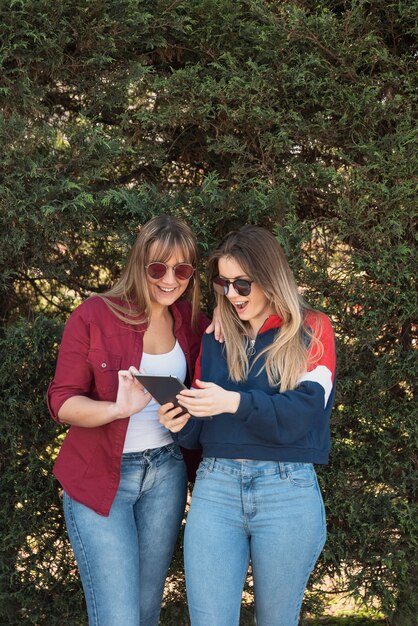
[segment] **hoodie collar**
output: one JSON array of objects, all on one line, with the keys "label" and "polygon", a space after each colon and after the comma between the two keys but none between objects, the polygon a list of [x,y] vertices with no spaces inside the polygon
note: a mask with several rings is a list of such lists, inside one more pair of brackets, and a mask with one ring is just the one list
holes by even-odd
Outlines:
[{"label": "hoodie collar", "polygon": [[275,314],[272,314],[266,319],[259,330],[257,334],[260,334],[272,329],[279,328],[280,328],[283,323],[283,319],[279,316]]}]

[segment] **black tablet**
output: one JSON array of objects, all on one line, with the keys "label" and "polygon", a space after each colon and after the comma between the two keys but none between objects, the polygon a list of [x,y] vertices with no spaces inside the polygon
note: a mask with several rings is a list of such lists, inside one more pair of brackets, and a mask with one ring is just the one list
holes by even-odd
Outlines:
[{"label": "black tablet", "polygon": [[[176,407],[180,406],[175,396],[182,390],[187,388],[177,377],[169,375],[163,375],[143,374],[139,374],[135,374],[135,376],[158,403],[162,405],[168,402],[172,402]],[[195,418],[196,419],[212,419],[212,415],[207,417]],[[185,413],[186,409],[183,409],[183,413]]]}]

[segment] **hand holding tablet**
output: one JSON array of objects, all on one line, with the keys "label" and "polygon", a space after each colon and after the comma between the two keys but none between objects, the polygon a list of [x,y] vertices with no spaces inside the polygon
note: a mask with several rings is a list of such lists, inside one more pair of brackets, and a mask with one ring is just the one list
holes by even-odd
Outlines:
[{"label": "hand holding tablet", "polygon": [[[175,407],[180,407],[176,397],[179,392],[187,388],[177,377],[169,375],[159,375],[138,373],[133,375],[154,398],[161,405],[171,402],[173,403]],[[197,419],[212,419],[212,416],[208,417],[194,418]],[[187,412],[184,408],[182,412],[177,417]]]}]

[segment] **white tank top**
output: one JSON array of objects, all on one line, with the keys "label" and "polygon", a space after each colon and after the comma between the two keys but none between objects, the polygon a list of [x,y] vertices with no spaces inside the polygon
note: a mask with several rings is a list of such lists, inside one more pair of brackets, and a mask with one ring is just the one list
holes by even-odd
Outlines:
[{"label": "white tank top", "polygon": [[[153,398],[142,411],[132,415],[130,418],[126,435],[123,452],[138,452],[163,446],[172,443],[173,439],[171,434],[159,421],[157,413],[160,406]],[[177,376],[183,383],[186,377],[187,369],[185,356],[177,340],[174,347],[169,353],[153,355],[153,354],[143,353],[140,365],[141,369],[146,373],[151,374],[170,375]]]}]

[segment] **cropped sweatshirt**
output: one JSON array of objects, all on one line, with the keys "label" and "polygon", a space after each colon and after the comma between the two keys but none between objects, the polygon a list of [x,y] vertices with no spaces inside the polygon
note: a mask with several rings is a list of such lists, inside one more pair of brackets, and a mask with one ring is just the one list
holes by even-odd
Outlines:
[{"label": "cropped sweatshirt", "polygon": [[320,340],[323,349],[319,359],[311,357],[315,350],[310,349],[307,371],[302,374],[295,389],[282,392],[269,384],[262,358],[254,361],[262,349],[272,343],[281,326],[282,320],[274,314],[267,319],[258,333],[253,347],[256,353],[249,358],[251,366],[247,381],[235,382],[229,378],[224,344],[217,342],[212,334],[203,335],[200,355],[196,365],[195,376],[203,381],[215,383],[227,390],[238,392],[240,396],[240,404],[235,414],[227,413],[218,414],[210,420],[191,419],[177,435],[178,442],[185,448],[202,448],[203,457],[239,458],[327,464],[330,447],[330,416],[335,393],[335,343],[332,328],[328,317],[322,313],[308,311],[306,322]]}]

